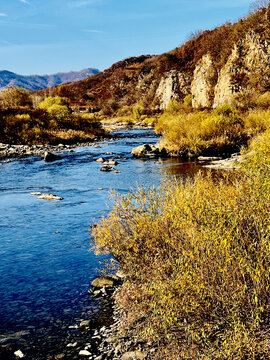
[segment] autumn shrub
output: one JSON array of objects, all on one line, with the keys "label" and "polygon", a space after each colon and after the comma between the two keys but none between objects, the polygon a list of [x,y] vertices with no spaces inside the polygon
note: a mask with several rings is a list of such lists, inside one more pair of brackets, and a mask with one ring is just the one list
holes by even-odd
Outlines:
[{"label": "autumn shrub", "polygon": [[246,135],[244,131],[244,123],[241,117],[234,108],[228,105],[223,105],[211,111],[198,111],[188,112],[180,111],[176,113],[165,112],[159,119],[155,128],[157,132],[162,134],[162,141],[169,150],[180,152],[182,154],[191,154],[198,155],[203,153],[212,152],[219,153],[232,151],[246,142]]},{"label": "autumn shrub", "polygon": [[146,110],[142,105],[138,104],[133,107],[133,115],[136,120],[140,120],[142,116],[146,113]]},{"label": "autumn shrub", "polygon": [[65,98],[57,96],[53,97],[50,97],[52,96],[46,98],[39,104],[39,108],[47,110],[54,105],[67,106],[68,106],[68,100]]},{"label": "autumn shrub", "polygon": [[270,110],[264,110],[256,109],[249,111],[246,115],[244,119],[246,129],[250,135],[250,136],[254,136],[258,134],[259,133],[263,132],[270,128]]},{"label": "autumn shrub", "polygon": [[5,109],[11,108],[26,107],[32,107],[32,101],[31,97],[30,92],[22,88],[18,87],[8,87],[10,88],[5,89],[0,92],[0,108]]},{"label": "autumn shrub", "polygon": [[0,112],[0,141],[5,143],[16,144],[36,144],[49,143],[56,144],[60,142],[72,143],[73,142],[84,142],[92,139],[98,136],[103,136],[107,134],[101,126],[100,119],[96,116],[91,114],[87,117],[79,115],[72,114],[67,105],[61,105],[62,100],[57,99],[54,105],[52,99],[49,99],[48,103],[36,109],[26,108],[5,109]]},{"label": "autumn shrub", "polygon": [[151,355],[151,359],[269,359],[270,273],[270,216],[270,152],[269,147],[270,133],[266,132],[252,141],[243,170],[235,175],[231,174],[218,180],[199,174],[194,179],[183,182],[166,181],[161,188],[148,190],[141,188],[125,196],[115,195],[113,209],[107,218],[103,218],[93,233],[96,245],[97,253],[111,251],[129,277],[116,297],[125,313],[121,324],[124,335],[126,330],[133,331],[134,338],[157,345],[157,352]]}]

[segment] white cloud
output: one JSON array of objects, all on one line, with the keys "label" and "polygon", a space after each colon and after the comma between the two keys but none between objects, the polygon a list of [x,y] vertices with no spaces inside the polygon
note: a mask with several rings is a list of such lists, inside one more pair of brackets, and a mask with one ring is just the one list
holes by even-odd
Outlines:
[{"label": "white cloud", "polygon": [[28,5],[31,5],[29,1],[25,0],[19,0],[20,2]]},{"label": "white cloud", "polygon": [[91,5],[98,5],[102,4],[102,0],[78,0],[80,1],[75,1],[71,2],[68,4],[70,8],[78,8],[85,7]]},{"label": "white cloud", "polygon": [[0,17],[6,17],[7,15],[8,14],[2,13],[0,13]]}]

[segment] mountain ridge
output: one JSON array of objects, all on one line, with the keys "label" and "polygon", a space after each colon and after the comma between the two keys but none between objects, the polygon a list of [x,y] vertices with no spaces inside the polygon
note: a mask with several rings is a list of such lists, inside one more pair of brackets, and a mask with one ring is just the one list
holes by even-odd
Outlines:
[{"label": "mountain ridge", "polygon": [[30,91],[34,91],[51,87],[56,86],[70,82],[78,81],[99,73],[99,70],[94,68],[87,68],[80,71],[59,72],[54,74],[34,75],[23,75],[17,74],[8,70],[0,70],[0,90],[5,88],[9,86],[20,87],[24,88]]},{"label": "mountain ridge", "polygon": [[[211,107],[223,103],[230,103],[236,96],[256,90],[261,93],[269,90],[270,72],[270,5],[240,19],[234,23],[229,22],[214,29],[200,32],[181,46],[161,55],[143,55],[126,59],[113,64],[110,68],[89,78],[50,89],[50,94],[62,96],[68,98],[72,106],[80,105],[92,108],[100,108],[105,115],[112,115],[124,108],[131,107],[138,103],[151,110],[164,110],[171,100],[182,101],[187,95],[191,95],[194,107]],[[39,95],[46,95],[46,91],[39,91]]]}]

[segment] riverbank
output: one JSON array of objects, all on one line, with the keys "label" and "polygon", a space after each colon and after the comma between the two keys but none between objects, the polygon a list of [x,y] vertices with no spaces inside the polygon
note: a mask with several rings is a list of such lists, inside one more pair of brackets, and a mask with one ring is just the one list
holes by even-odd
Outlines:
[{"label": "riverbank", "polygon": [[[91,142],[79,143],[68,145],[61,144],[57,145],[50,145],[46,144],[36,145],[13,145],[0,143],[0,160],[19,158],[24,158],[33,156],[37,156],[44,157],[45,152],[55,153],[67,151],[72,152],[74,148],[91,146],[95,143],[97,143],[102,140],[96,138]],[[104,140],[106,139],[101,139]]]},{"label": "riverbank", "polygon": [[121,333],[128,337],[140,339],[140,343],[158,345],[158,352],[151,355],[151,359],[195,359],[199,358],[218,359],[269,358],[268,345],[269,340],[268,323],[270,308],[268,292],[270,255],[269,248],[269,202],[270,198],[269,179],[269,131],[252,140],[240,171],[218,179],[209,175],[197,174],[193,179],[180,182],[167,181],[161,188],[146,190],[142,188],[123,197],[116,197],[113,210],[97,226],[93,231],[98,253],[111,252],[119,261],[124,271],[128,271],[130,278],[121,286],[117,295],[117,302],[124,314],[120,325]]}]

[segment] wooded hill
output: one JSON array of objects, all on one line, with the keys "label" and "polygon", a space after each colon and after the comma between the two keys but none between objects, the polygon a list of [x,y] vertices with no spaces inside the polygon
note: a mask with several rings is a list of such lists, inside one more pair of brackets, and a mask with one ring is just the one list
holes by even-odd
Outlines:
[{"label": "wooded hill", "polygon": [[[139,103],[149,109],[165,109],[170,99],[181,100],[187,95],[192,94],[194,107],[208,107],[230,102],[245,91],[245,97],[248,92],[252,93],[254,88],[261,93],[269,90],[270,68],[270,29],[269,25],[270,7],[262,8],[233,23],[227,23],[212,30],[208,30],[195,34],[191,39],[181,46],[167,53],[156,56],[149,55],[129,58],[119,62],[103,72],[84,80],[52,88],[50,94],[69,98],[72,105],[100,108],[104,114],[111,115],[122,109]],[[48,90],[42,90],[38,93],[45,96]]]}]

